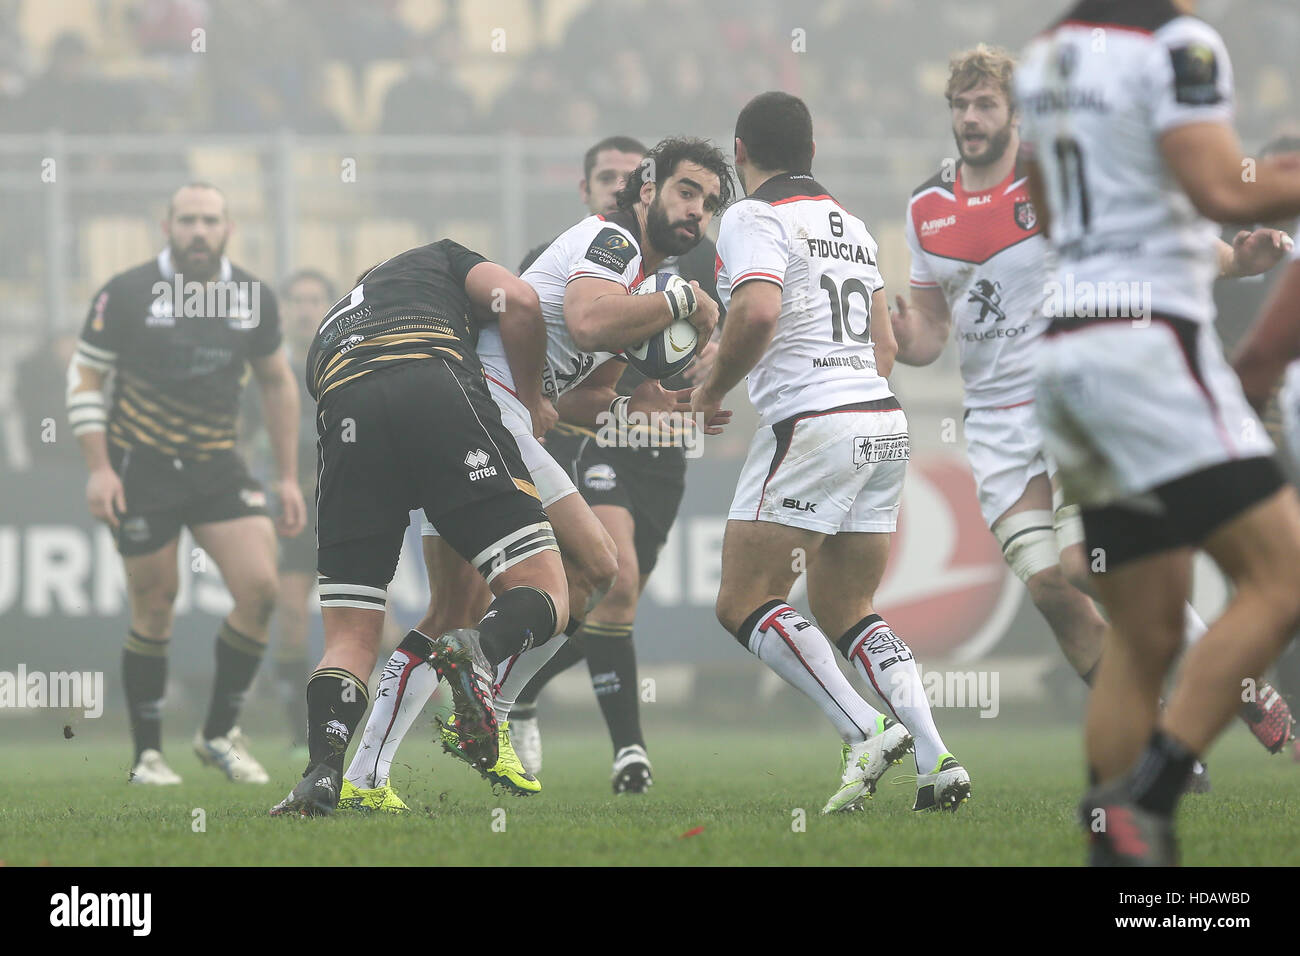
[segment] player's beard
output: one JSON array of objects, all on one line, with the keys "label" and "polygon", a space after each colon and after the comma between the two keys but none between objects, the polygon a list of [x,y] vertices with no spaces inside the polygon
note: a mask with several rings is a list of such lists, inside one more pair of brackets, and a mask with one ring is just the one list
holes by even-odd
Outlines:
[{"label": "player's beard", "polygon": [[[686,220],[670,223],[657,195],[647,210],[647,237],[655,248],[667,257],[683,255],[699,243],[701,236],[698,225]],[[679,227],[693,228],[697,231],[689,238],[685,238],[677,231]]]},{"label": "player's beard", "polygon": [[1009,146],[1014,126],[1009,122],[1006,126],[991,135],[987,141],[988,145],[982,154],[972,158],[963,150],[961,134],[954,129],[954,137],[963,162],[967,165],[977,167],[989,166],[998,162],[1005,154]]},{"label": "player's beard", "polygon": [[[199,243],[193,240],[182,251],[173,240],[169,243],[174,270],[189,280],[203,282],[210,281],[218,275],[221,261],[226,245],[224,238],[220,245],[214,248],[206,243]],[[197,246],[207,250],[208,256],[201,262],[197,262],[190,256],[190,250]]]}]

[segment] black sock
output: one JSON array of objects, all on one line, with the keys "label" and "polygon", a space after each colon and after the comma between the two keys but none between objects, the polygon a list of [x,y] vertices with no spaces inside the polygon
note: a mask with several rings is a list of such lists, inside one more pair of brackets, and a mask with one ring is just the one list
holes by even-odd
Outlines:
[{"label": "black sock", "polygon": [[592,685],[609,731],[615,752],[632,745],[645,746],[640,724],[636,659],[631,624],[618,625],[587,621],[583,631]]},{"label": "black sock", "polygon": [[224,736],[234,727],[246,693],[251,684],[267,646],[233,629],[227,622],[223,622],[216,640],[216,673],[209,709],[202,732],[205,739]]},{"label": "black sock", "polygon": [[535,716],[535,704],[542,690],[553,678],[583,659],[585,655],[585,645],[581,637],[575,635],[567,638],[565,643],[533,677],[520,693],[511,714],[518,719],[530,719]]},{"label": "black sock", "polygon": [[136,761],[145,749],[161,750],[161,709],[166,684],[168,639],[150,639],[130,631],[122,654],[122,673]]},{"label": "black sock", "polygon": [[553,601],[546,592],[532,586],[520,586],[509,589],[494,599],[478,627],[481,645],[489,661],[494,667],[506,658],[532,647],[541,645],[553,635],[556,622],[556,611]]},{"label": "black sock", "polygon": [[399,644],[397,649],[402,650],[422,659],[427,660],[432,653],[434,641],[420,632],[414,629],[409,631]]},{"label": "black sock", "polygon": [[1186,785],[1187,780],[1197,756],[1163,731],[1155,730],[1129,778],[1129,788],[1135,802],[1151,812],[1167,816],[1171,815]]},{"label": "black sock", "polygon": [[309,765],[303,776],[318,764],[326,763],[342,775],[344,758],[352,736],[365,713],[369,702],[368,690],[364,681],[342,668],[326,667],[315,671],[308,680],[306,694],[308,717],[308,729]]},{"label": "black sock", "polygon": [[305,684],[307,675],[306,658],[301,648],[287,648],[280,651],[275,661],[276,683],[286,707],[292,735],[292,746],[296,748],[306,744],[307,713],[305,699]]}]

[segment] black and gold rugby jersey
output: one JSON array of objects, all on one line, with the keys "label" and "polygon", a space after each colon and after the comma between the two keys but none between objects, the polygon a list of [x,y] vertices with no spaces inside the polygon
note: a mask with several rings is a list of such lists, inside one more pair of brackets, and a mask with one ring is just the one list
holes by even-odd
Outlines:
[{"label": "black and gold rugby jersey", "polygon": [[107,428],[107,441],[120,448],[148,448],[168,457],[201,461],[234,448],[241,390],[248,374],[247,360],[271,355],[281,344],[280,318],[272,288],[223,258],[218,278],[208,283],[197,283],[176,273],[166,249],[154,260],[113,277],[94,297],[78,343],[78,356],[90,366],[115,372]]},{"label": "black and gold rugby jersey", "polygon": [[375,371],[407,362],[433,358],[448,358],[475,372],[483,371],[473,347],[478,337],[469,296],[465,291],[465,278],[471,269],[487,259],[450,239],[441,239],[385,260],[365,274],[355,288],[332,306],[321,323],[307,356],[307,389],[318,403],[323,401],[334,391]]}]

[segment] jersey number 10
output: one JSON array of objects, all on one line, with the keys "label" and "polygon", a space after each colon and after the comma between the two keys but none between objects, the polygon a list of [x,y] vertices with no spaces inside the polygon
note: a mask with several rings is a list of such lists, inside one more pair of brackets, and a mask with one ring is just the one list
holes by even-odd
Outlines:
[{"label": "jersey number 10", "polygon": [[[838,288],[830,275],[823,274],[820,281],[820,287],[828,294],[832,323],[832,337],[834,342],[843,344],[846,332],[850,340],[860,343],[871,343],[870,329],[871,295],[865,284],[859,278],[853,277],[846,280]],[[855,331],[849,321],[850,309],[850,297],[857,292],[861,297],[866,311],[866,321],[861,332]]]}]

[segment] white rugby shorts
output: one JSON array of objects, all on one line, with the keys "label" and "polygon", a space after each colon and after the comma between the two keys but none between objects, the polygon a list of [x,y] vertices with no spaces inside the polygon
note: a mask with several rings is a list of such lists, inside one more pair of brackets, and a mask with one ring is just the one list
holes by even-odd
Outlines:
[{"label": "white rugby shorts", "polygon": [[1244,396],[1238,379],[1224,358],[1218,337],[1210,326],[1156,315],[1142,328],[1129,319],[1093,321],[1060,333],[1050,330],[1041,343],[1037,369],[1036,404],[1047,456],[1056,463],[1064,497],[1087,508],[1099,507],[1139,495],[1168,482],[1232,460],[1272,455],[1274,447]]},{"label": "white rugby shorts", "polygon": [[976,485],[981,512],[989,528],[1023,496],[1030,480],[1037,475],[1052,472],[1054,468],[1043,452],[1043,439],[1033,401],[1002,408],[971,408],[965,414],[963,428],[969,462]]},{"label": "white rugby shorts", "polygon": [[843,532],[895,532],[910,446],[906,416],[893,398],[792,417],[756,433],[740,475],[728,517],[735,520],[767,521],[828,534]]}]

